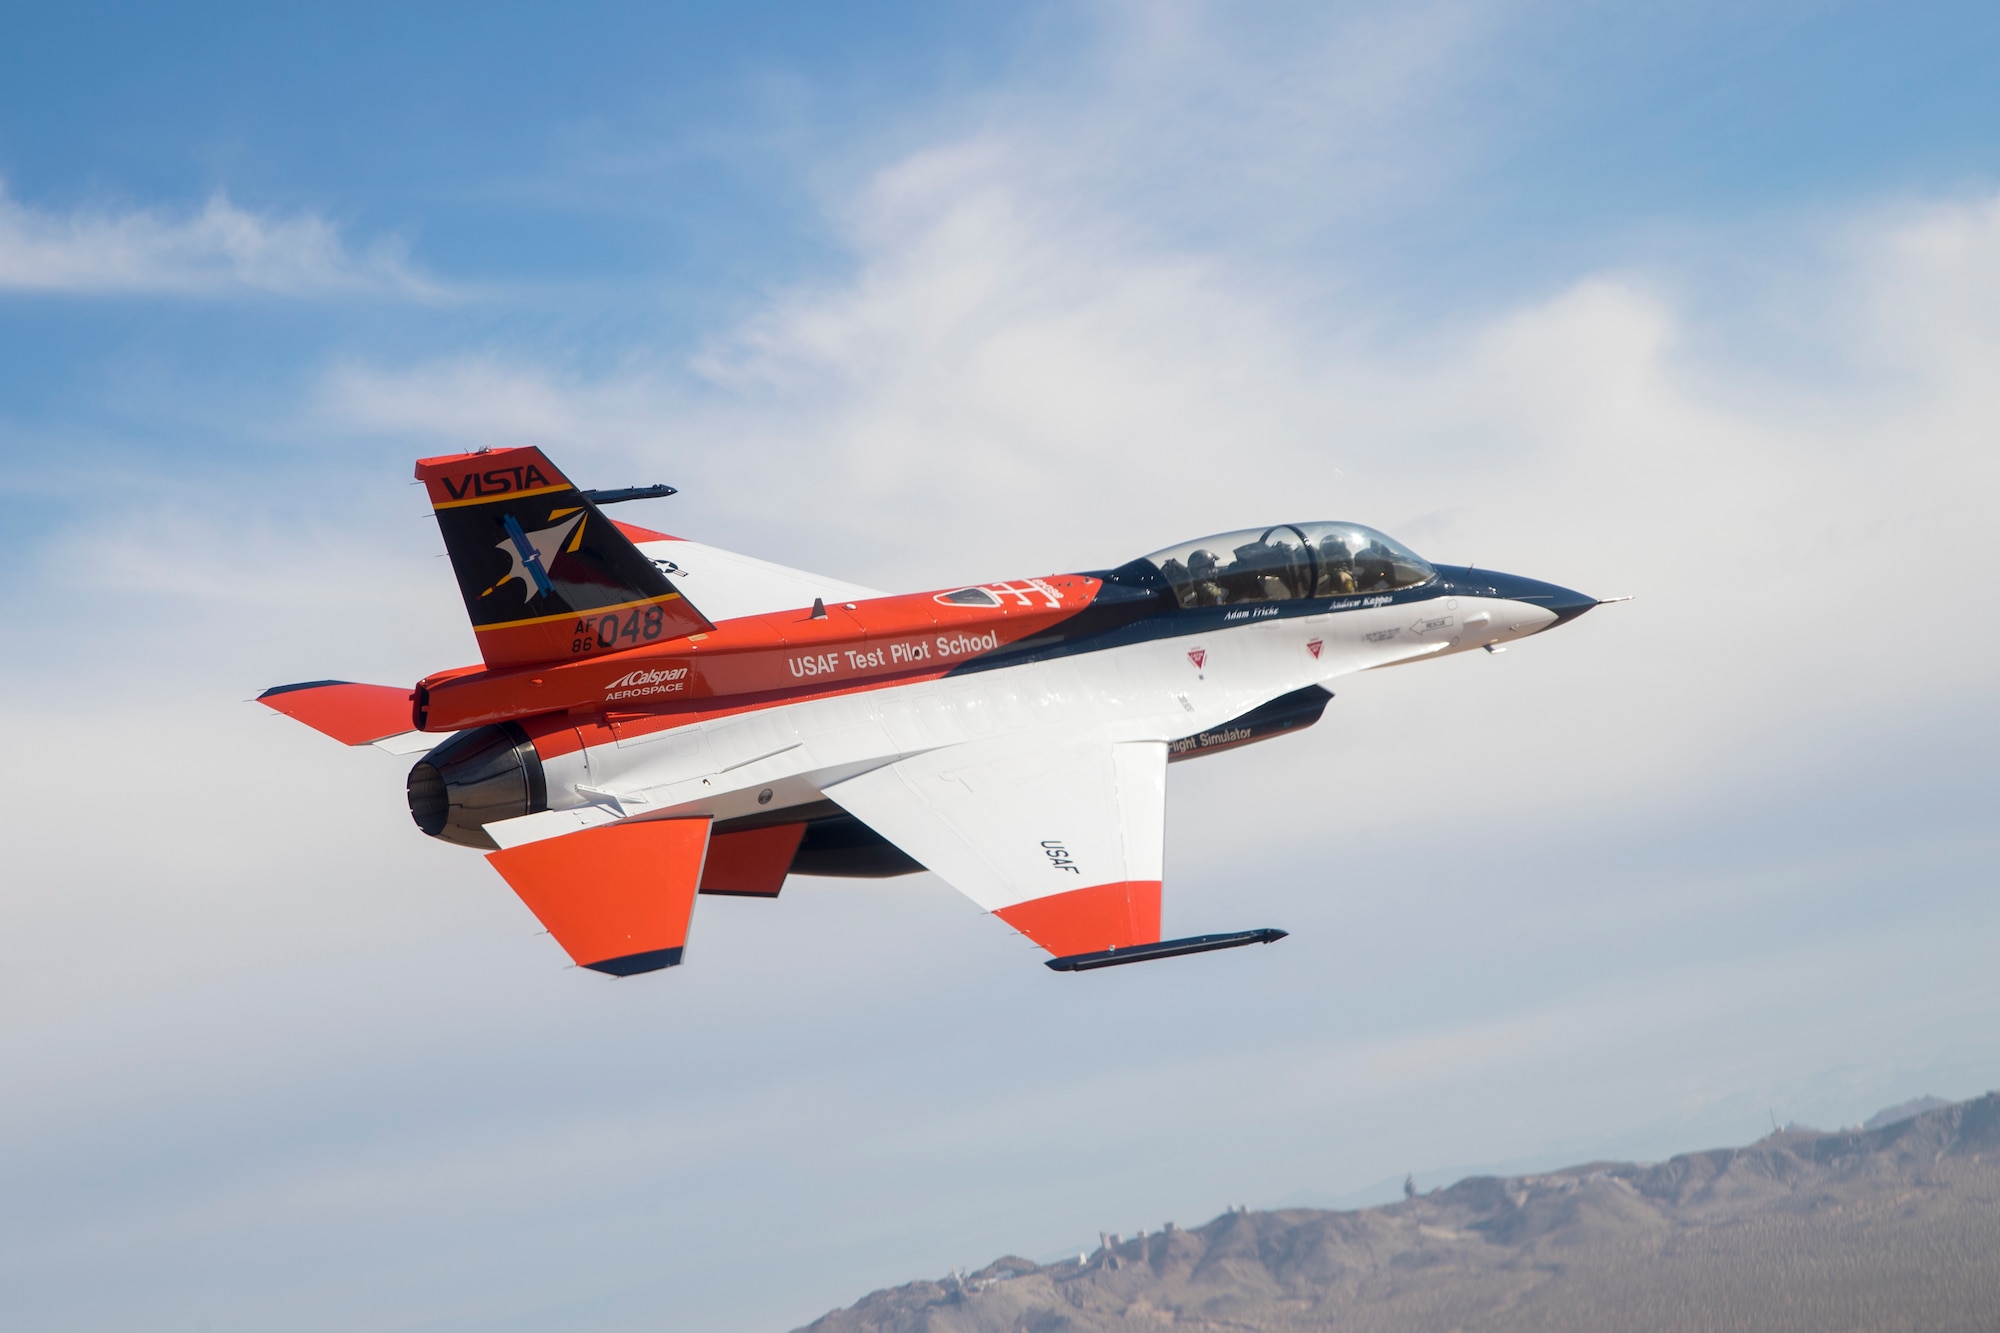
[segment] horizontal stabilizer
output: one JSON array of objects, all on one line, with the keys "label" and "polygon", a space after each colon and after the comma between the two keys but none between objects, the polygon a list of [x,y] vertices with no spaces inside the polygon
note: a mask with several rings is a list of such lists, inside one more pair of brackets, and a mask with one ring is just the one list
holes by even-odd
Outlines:
[{"label": "horizontal stabilizer", "polygon": [[1100,968],[1244,946],[1255,943],[1272,943],[1287,936],[1288,932],[1273,927],[1246,931],[1188,937],[1049,959],[1045,965],[1054,970],[1068,972],[1094,970]]},{"label": "horizontal stabilizer", "polygon": [[271,687],[255,700],[348,746],[362,746],[413,731],[413,697],[409,688],[324,680]]},{"label": "horizontal stabilizer", "polygon": [[682,960],[709,838],[710,821],[703,818],[622,822],[522,844],[487,854],[491,863],[577,965],[613,975],[626,976],[678,965]]}]

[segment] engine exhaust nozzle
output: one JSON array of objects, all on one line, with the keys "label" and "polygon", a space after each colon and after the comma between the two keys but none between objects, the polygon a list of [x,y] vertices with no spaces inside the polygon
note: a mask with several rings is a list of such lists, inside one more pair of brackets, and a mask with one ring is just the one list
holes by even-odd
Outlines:
[{"label": "engine exhaust nozzle", "polygon": [[459,731],[430,752],[410,770],[407,786],[409,809],[418,828],[431,837],[484,850],[496,850],[498,845],[485,830],[485,824],[547,810],[546,782],[540,758],[525,731],[513,722]]}]

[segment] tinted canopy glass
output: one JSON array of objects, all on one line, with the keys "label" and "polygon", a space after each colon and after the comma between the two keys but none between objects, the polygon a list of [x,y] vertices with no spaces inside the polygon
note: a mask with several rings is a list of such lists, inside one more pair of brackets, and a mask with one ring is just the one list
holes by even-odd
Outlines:
[{"label": "tinted canopy glass", "polygon": [[1332,597],[1392,591],[1430,581],[1436,573],[1421,557],[1379,531],[1358,524],[1326,522],[1279,525],[1218,535],[1172,547],[1146,557],[1170,582],[1182,607],[1191,607]]}]

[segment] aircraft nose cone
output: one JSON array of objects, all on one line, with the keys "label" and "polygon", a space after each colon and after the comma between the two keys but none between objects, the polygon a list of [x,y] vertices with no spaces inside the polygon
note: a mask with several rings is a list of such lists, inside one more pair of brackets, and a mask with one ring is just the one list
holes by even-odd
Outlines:
[{"label": "aircraft nose cone", "polygon": [[1545,630],[1568,623],[1601,603],[1600,599],[1552,583],[1499,572],[1468,568],[1450,570],[1450,583],[1472,594],[1505,598],[1547,610],[1555,619],[1541,628]]},{"label": "aircraft nose cone", "polygon": [[1600,604],[1598,600],[1585,594],[1553,584],[1542,584],[1547,590],[1547,600],[1538,603],[1547,606],[1557,616],[1554,628],[1575,619]]}]

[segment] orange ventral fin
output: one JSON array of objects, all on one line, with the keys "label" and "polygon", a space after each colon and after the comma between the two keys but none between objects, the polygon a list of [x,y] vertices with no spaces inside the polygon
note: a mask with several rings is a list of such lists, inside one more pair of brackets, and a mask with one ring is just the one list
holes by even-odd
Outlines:
[{"label": "orange ventral fin", "polygon": [[628,537],[534,447],[522,447],[423,459],[416,464],[416,477],[425,484],[486,666],[494,668],[551,664],[674,639],[714,629]]},{"label": "orange ventral fin", "polygon": [[491,852],[487,858],[577,965],[616,976],[628,976],[678,965],[682,960],[709,837],[710,820],[703,818],[617,823]]},{"label": "orange ventral fin", "polygon": [[716,895],[775,897],[780,893],[807,826],[803,823],[791,823],[717,834],[712,837],[700,884],[700,893]]},{"label": "orange ventral fin", "polygon": [[256,701],[344,744],[360,746],[417,729],[413,714],[413,694],[408,688],[326,680],[271,687],[260,694]]},{"label": "orange ventral fin", "polygon": [[1161,938],[1162,882],[1155,880],[1114,882],[1036,898],[996,909],[993,914],[1052,954],[1061,957],[1158,942]]}]

